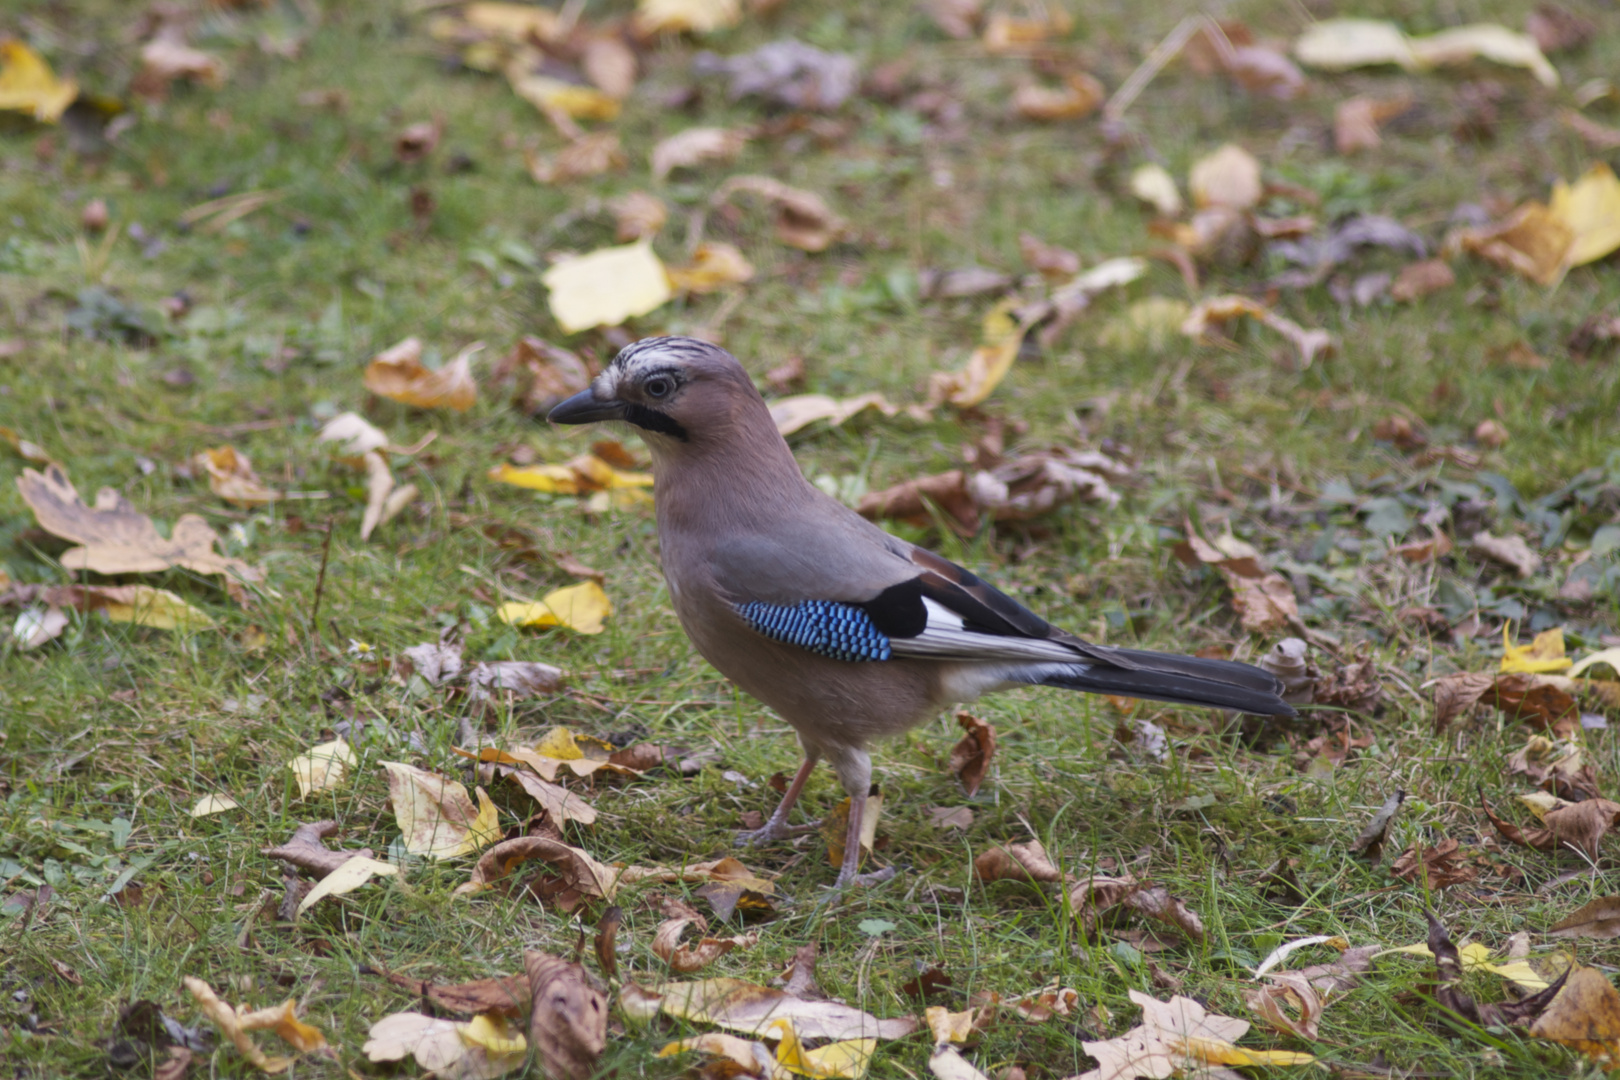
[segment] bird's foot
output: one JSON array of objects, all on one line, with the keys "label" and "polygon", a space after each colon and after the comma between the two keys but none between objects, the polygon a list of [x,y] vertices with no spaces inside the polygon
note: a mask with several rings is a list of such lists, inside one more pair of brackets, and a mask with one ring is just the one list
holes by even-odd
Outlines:
[{"label": "bird's foot", "polygon": [[834,884],[830,887],[832,891],[840,891],[852,887],[866,887],[882,883],[897,877],[897,867],[891,866],[883,869],[862,874],[846,874],[841,872]]},{"label": "bird's foot", "polygon": [[819,824],[792,826],[772,820],[759,829],[739,831],[735,837],[735,847],[759,847],[787,837],[796,836],[819,829]]}]

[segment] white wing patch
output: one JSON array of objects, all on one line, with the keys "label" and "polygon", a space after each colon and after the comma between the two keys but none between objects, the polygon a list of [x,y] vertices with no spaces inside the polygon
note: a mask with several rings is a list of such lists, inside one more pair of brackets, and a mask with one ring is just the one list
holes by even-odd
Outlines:
[{"label": "white wing patch", "polygon": [[923,632],[914,637],[890,639],[893,655],[971,661],[1000,659],[1021,660],[1076,661],[1078,654],[1074,649],[1055,641],[983,633],[966,629],[963,617],[925,596],[922,601],[927,612],[927,622]]}]

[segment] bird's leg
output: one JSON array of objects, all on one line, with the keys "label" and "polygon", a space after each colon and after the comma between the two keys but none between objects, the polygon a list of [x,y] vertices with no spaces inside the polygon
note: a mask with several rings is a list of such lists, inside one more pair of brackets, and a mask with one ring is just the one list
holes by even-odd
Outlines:
[{"label": "bird's leg", "polygon": [[848,827],[845,839],[844,855],[840,871],[833,888],[840,889],[853,885],[870,885],[889,880],[895,876],[897,870],[891,866],[879,871],[863,874],[857,873],[861,856],[862,827],[868,795],[863,792],[851,795]]},{"label": "bird's leg", "polygon": [[739,846],[757,846],[768,843],[801,830],[793,828],[787,824],[789,812],[796,801],[817,761],[817,757],[807,754],[780,802],[767,821],[760,829],[738,832],[735,843]]}]

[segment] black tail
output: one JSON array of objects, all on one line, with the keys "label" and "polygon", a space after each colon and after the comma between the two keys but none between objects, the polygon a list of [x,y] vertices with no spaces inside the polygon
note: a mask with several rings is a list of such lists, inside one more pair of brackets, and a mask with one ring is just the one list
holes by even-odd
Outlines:
[{"label": "black tail", "polygon": [[1181,704],[1229,709],[1262,716],[1294,716],[1296,710],[1281,698],[1282,685],[1274,676],[1254,666],[1236,662],[1138,650],[1108,649],[1129,666],[1112,666],[1102,663],[1050,664],[1030,665],[1030,683]]}]

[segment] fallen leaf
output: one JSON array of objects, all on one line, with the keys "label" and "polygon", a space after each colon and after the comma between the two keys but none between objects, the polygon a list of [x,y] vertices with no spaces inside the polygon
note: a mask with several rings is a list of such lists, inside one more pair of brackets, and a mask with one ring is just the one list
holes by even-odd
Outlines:
[{"label": "fallen leaf", "polygon": [[49,588],[40,595],[53,608],[72,608],[82,611],[100,611],[111,621],[188,633],[214,628],[218,625],[205,613],[172,592],[143,585],[105,586],[72,585]]},{"label": "fallen leaf", "polygon": [[467,895],[491,888],[494,882],[507,876],[523,863],[537,859],[548,863],[556,871],[557,881],[545,889],[549,893],[573,892],[582,897],[612,900],[617,888],[619,871],[598,862],[583,850],[542,836],[525,836],[496,843],[481,855],[468,881],[455,890],[458,895]]},{"label": "fallen leaf", "polygon": [[195,465],[208,475],[210,489],[226,501],[239,506],[253,506],[272,502],[281,497],[279,493],[266,486],[255,473],[247,456],[228,445],[199,452],[193,459]]},{"label": "fallen leaf", "polygon": [[1342,102],[1335,109],[1334,127],[1335,147],[1338,153],[1346,156],[1363,151],[1376,149],[1383,143],[1378,129],[1383,123],[1407,112],[1413,106],[1413,98],[1409,92],[1389,97],[1357,96]]},{"label": "fallen leaf", "polygon": [[756,270],[739,249],[728,243],[711,241],[700,244],[693,253],[691,262],[685,266],[668,267],[671,286],[679,293],[705,294],[752,280]]},{"label": "fallen leaf", "polygon": [[974,817],[973,810],[968,806],[950,808],[946,807],[931,807],[928,811],[930,825],[936,828],[952,828],[965,830],[971,826]]},{"label": "fallen leaf", "polygon": [[1226,144],[1216,151],[1194,163],[1189,175],[1189,189],[1196,207],[1222,206],[1237,210],[1250,210],[1259,205],[1263,192],[1260,163],[1251,153],[1234,144]]},{"label": "fallen leaf", "polygon": [[1568,270],[1600,259],[1620,248],[1620,181],[1606,164],[1600,163],[1590,168],[1572,185],[1556,180],[1548,205],[1534,200],[1524,203],[1503,220],[1485,227],[1457,229],[1446,241],[1448,249],[1467,250],[1548,287],[1558,282]]},{"label": "fallen leaf", "polygon": [[1014,93],[1012,104],[1015,112],[1026,119],[1041,121],[1053,121],[1083,118],[1096,111],[1107,97],[1106,88],[1094,77],[1084,72],[1072,72],[1064,76],[1064,85],[1059,90],[1030,83],[1021,84]]},{"label": "fallen leaf", "polygon": [[1457,280],[1447,261],[1438,258],[1408,264],[1396,277],[1390,287],[1390,296],[1398,302],[1409,302],[1420,299],[1442,289],[1451,287]]},{"label": "fallen leaf", "polygon": [[545,1075],[553,1080],[588,1080],[597,1075],[596,1064],[606,1045],[609,1002],[595,986],[583,966],[537,951],[524,952],[524,970],[528,977],[532,1008],[527,1035]]},{"label": "fallen leaf", "polygon": [[1349,851],[1366,861],[1375,864],[1381,861],[1384,845],[1388,838],[1388,832],[1406,796],[1405,790],[1397,790],[1393,795],[1389,796],[1379,810],[1368,823],[1350,846]]},{"label": "fallen leaf", "polygon": [[0,110],[24,113],[40,123],[54,124],[78,96],[79,90],[77,82],[57,77],[45,60],[20,40],[8,39],[0,42]]},{"label": "fallen leaf", "polygon": [[1458,853],[1460,845],[1455,838],[1445,838],[1433,847],[1415,844],[1396,858],[1391,867],[1391,872],[1396,878],[1417,882],[1430,889],[1441,889],[1475,880],[1479,874],[1475,868],[1462,860]]},{"label": "fallen leaf", "polygon": [[1567,844],[1595,861],[1602,840],[1612,826],[1620,821],[1620,804],[1599,798],[1576,803],[1561,805],[1547,811],[1543,817],[1545,828],[1522,829],[1497,816],[1486,806],[1484,812],[1503,837],[1513,842],[1541,850],[1553,850]]},{"label": "fallen leaf", "polygon": [[1505,672],[1553,673],[1564,671],[1573,667],[1573,661],[1565,655],[1565,650],[1562,627],[1556,627],[1540,632],[1528,646],[1520,646],[1513,643],[1509,636],[1508,624],[1504,623],[1503,632],[1504,651],[1499,671]]},{"label": "fallen leaf", "polygon": [[549,293],[550,311],[563,331],[570,334],[600,326],[616,326],[631,318],[647,314],[674,298],[666,270],[645,239],[632,244],[602,249],[555,264],[540,276]]},{"label": "fallen leaf", "polygon": [[474,699],[487,698],[494,692],[502,693],[510,700],[522,700],[553,693],[562,688],[566,681],[566,676],[562,669],[541,662],[527,661],[493,661],[476,663],[468,670],[464,681]]},{"label": "fallen leaf", "polygon": [[338,823],[332,819],[315,822],[300,824],[286,843],[277,847],[261,849],[261,854],[307,871],[318,877],[323,877],[337,869],[350,859],[356,857],[371,858],[373,849],[337,850],[326,847],[322,839],[338,832]]},{"label": "fallen leaf", "polygon": [[599,89],[611,97],[622,100],[629,97],[634,88],[639,64],[635,52],[620,37],[604,34],[588,37],[580,52],[580,69],[587,79]]},{"label": "fallen leaf", "polygon": [[623,152],[618,134],[613,132],[581,133],[555,154],[543,157],[534,152],[526,151],[524,157],[531,178],[542,184],[559,184],[622,169],[628,164],[628,158]]},{"label": "fallen leaf", "polygon": [[386,434],[356,413],[348,412],[334,417],[326,423],[316,437],[317,443],[338,442],[344,454],[357,458],[370,451],[389,448],[389,440]]},{"label": "fallen leaf", "polygon": [[1025,5],[1023,17],[999,10],[990,13],[985,20],[981,39],[986,51],[996,55],[1016,52],[1067,34],[1073,28],[1074,18],[1062,4]]},{"label": "fallen leaf", "polygon": [[1048,857],[1042,844],[1038,840],[1025,843],[1013,843],[990,848],[974,859],[974,876],[981,881],[1010,880],[1032,882],[1060,882],[1064,880],[1063,875]]},{"label": "fallen leaf", "polygon": [[822,251],[848,232],[848,224],[830,209],[821,197],[811,192],[792,187],[767,176],[743,175],[731,177],[718,188],[710,200],[711,207],[723,206],[737,193],[755,194],[773,205],[776,213],[775,229],[777,239],[784,244],[813,253]]},{"label": "fallen leaf", "polygon": [[219,998],[207,982],[187,975],[182,981],[185,987],[215,1026],[251,1064],[266,1073],[275,1074],[285,1071],[293,1062],[293,1057],[269,1057],[257,1045],[248,1033],[253,1030],[269,1028],[300,1051],[326,1049],[326,1041],[319,1030],[298,1020],[294,1014],[295,1001],[290,1000],[280,1007],[249,1012],[232,1007]]},{"label": "fallen leaf", "polygon": [[1408,36],[1391,22],[1346,18],[1317,21],[1294,42],[1294,55],[1305,65],[1330,70],[1346,70],[1359,67],[1395,64],[1409,71],[1423,71],[1440,66],[1451,66],[1482,58],[1505,65],[1526,68],[1546,86],[1558,86],[1559,76],[1532,38],[1493,24],[1470,24],[1419,37]]},{"label": "fallen leaf", "polygon": [[1556,742],[1540,735],[1531,735],[1523,747],[1508,756],[1509,774],[1526,776],[1533,783],[1559,797],[1575,801],[1596,797],[1598,793],[1598,783],[1592,765],[1586,761],[1583,748],[1578,744]]},{"label": "fallen leaf", "polygon": [[[851,799],[845,798],[821,822],[820,830],[827,843],[827,853],[829,865],[839,869],[843,864],[849,827],[849,819],[852,808]],[[877,826],[881,817],[883,802],[882,793],[874,787],[871,793],[864,803],[860,831],[860,856],[863,861],[874,850]]]},{"label": "fallen leaf", "polygon": [[301,915],[324,896],[345,894],[358,888],[378,876],[392,876],[398,873],[398,866],[356,853],[318,881],[305,895],[297,907],[297,914]]},{"label": "fallen leaf", "polygon": [[574,137],[584,133],[565,121],[580,120],[611,121],[617,119],[623,107],[619,99],[596,88],[577,84],[530,69],[526,55],[520,55],[502,70],[513,92],[552,120],[559,129]]},{"label": "fallen leaf", "polygon": [[639,35],[648,36],[668,32],[705,34],[735,26],[741,20],[742,10],[741,0],[638,0],[634,26]]},{"label": "fallen leaf", "polygon": [[731,78],[727,96],[734,101],[747,97],[760,97],[770,103],[798,110],[829,112],[839,109],[857,90],[860,84],[859,64],[852,55],[825,50],[790,38],[767,43],[749,52],[722,57],[703,52],[693,59],[692,70],[699,75],[725,75]]},{"label": "fallen leaf", "polygon": [[1332,352],[1334,346],[1331,335],[1327,331],[1319,329],[1307,330],[1261,303],[1240,295],[1224,295],[1201,301],[1190,310],[1181,327],[1182,334],[1195,339],[1202,339],[1214,328],[1240,317],[1253,318],[1282,335],[1297,349],[1302,368],[1308,368],[1317,356]]},{"label": "fallen leaf", "polygon": [[790,1021],[799,1039],[823,1039],[835,1041],[877,1038],[882,1040],[904,1038],[919,1026],[914,1016],[884,1020],[836,1001],[806,1001],[789,996],[785,992],[731,978],[717,978],[691,982],[667,982],[643,988],[641,993],[658,998],[657,1006],[664,1014],[696,1023],[708,1023],[749,1034],[770,1036],[776,1020]]},{"label": "fallen leaf", "polygon": [[1266,569],[1255,549],[1232,536],[1223,536],[1214,544],[1199,537],[1188,522],[1185,529],[1189,539],[1175,546],[1174,553],[1187,565],[1209,565],[1217,571],[1231,590],[1233,606],[1244,629],[1252,633],[1271,633],[1299,622],[1297,601],[1287,580],[1274,571]]},{"label": "fallen leaf", "polygon": [[955,718],[966,733],[952,749],[948,764],[949,771],[958,778],[968,796],[976,795],[994,758],[996,743],[995,727],[965,711],[959,711]]},{"label": "fallen leaf", "polygon": [[188,513],[177,519],[169,539],[162,538],[149,518],[141,514],[116,489],[102,488],[93,507],[86,506],[60,466],[51,464],[42,473],[26,468],[17,479],[17,487],[44,530],[80,545],[59,556],[62,567],[108,575],[161,572],[178,566],[205,575],[223,575],[227,590],[240,590],[240,582],[258,582],[263,572],[242,561],[217,554],[213,548],[219,537],[202,517]]},{"label": "fallen leaf", "polygon": [[934,507],[941,512],[960,535],[971,536],[979,531],[982,514],[967,485],[968,476],[961,470],[950,470],[944,473],[905,481],[890,488],[864,494],[857,505],[857,512],[872,520],[895,518],[925,526],[932,524]]},{"label": "fallen leaf", "polygon": [[1074,1080],[1129,1080],[1141,1076],[1160,1078],[1208,1065],[1306,1065],[1316,1060],[1309,1054],[1281,1051],[1249,1051],[1236,1046],[1234,1041],[1248,1032],[1249,1022],[1208,1012],[1197,1001],[1179,995],[1164,1003],[1132,989],[1128,995],[1143,1011],[1143,1024],[1121,1036],[1105,1041],[1081,1041],[1084,1052],[1099,1062],[1099,1067]]},{"label": "fallen leaf", "polygon": [[1551,1002],[1529,1027],[1531,1036],[1567,1045],[1606,1067],[1611,1067],[1620,1057],[1620,996],[1606,974],[1595,968],[1582,966],[1572,970]]},{"label": "fallen leaf", "polygon": [[496,840],[500,834],[498,812],[482,788],[476,788],[479,804],[475,807],[464,786],[455,780],[402,763],[384,761],[378,763],[385,769],[396,820],[407,852],[437,859],[448,858],[476,851]]},{"label": "fallen leaf", "polygon": [[1079,256],[1072,251],[1049,244],[1026,232],[1019,235],[1020,252],[1025,262],[1046,277],[1057,279],[1070,279],[1079,273],[1081,264]]},{"label": "fallen leaf", "polygon": [[423,346],[419,338],[409,337],[375,356],[366,367],[363,380],[366,389],[381,396],[418,408],[449,408],[460,413],[470,409],[476,401],[477,387],[471,373],[471,357],[483,347],[481,342],[469,345],[435,372],[421,364]]},{"label": "fallen leaf", "polygon": [[210,794],[199,799],[188,813],[194,818],[201,818],[239,808],[239,803],[229,795],[223,794]]},{"label": "fallen leaf", "polygon": [[1138,167],[1132,172],[1129,182],[1130,191],[1138,199],[1152,206],[1165,219],[1180,217],[1184,204],[1174,179],[1168,171],[1158,164],[1149,163]]},{"label": "fallen leaf", "polygon": [[1545,932],[1548,936],[1567,937],[1583,937],[1597,939],[1611,939],[1620,937],[1620,896],[1606,896],[1591,901],[1548,928]]},{"label": "fallen leaf", "polygon": [[960,40],[968,40],[976,36],[977,26],[981,19],[984,0],[922,0],[919,6],[947,36]]},{"label": "fallen leaf", "polygon": [[752,136],[752,130],[744,128],[697,127],[687,129],[662,139],[653,148],[650,154],[650,168],[654,179],[664,180],[675,169],[693,167],[709,161],[730,161],[738,156]]},{"label": "fallen leaf", "polygon": [[517,783],[544,808],[552,820],[559,824],[571,820],[587,825],[594,823],[598,814],[588,803],[562,786],[551,783],[522,769],[518,769],[509,774],[512,780]]},{"label": "fallen leaf", "polygon": [[226,75],[226,67],[218,57],[195,48],[172,34],[163,34],[144,45],[140,51],[141,67],[131,84],[131,91],[143,97],[161,98],[172,82],[182,79],[198,82],[213,88],[223,85]]},{"label": "fallen leaf", "polygon": [[694,943],[682,944],[680,940],[686,928],[695,925],[698,931],[707,935],[708,923],[700,914],[678,901],[666,901],[664,912],[666,917],[656,928],[652,945],[654,953],[675,971],[682,974],[694,973],[734,949],[751,947],[759,942],[757,932],[723,938],[704,936]]},{"label": "fallen leaf", "polygon": [[1022,344],[1027,327],[1014,317],[1015,300],[1007,299],[997,304],[984,316],[981,326],[981,343],[975,350],[962,370],[955,372],[936,372],[930,376],[928,399],[931,405],[947,402],[959,408],[971,408],[985,401],[1009,372]]},{"label": "fallen leaf", "polygon": [[371,1062],[390,1062],[413,1056],[420,1067],[432,1075],[450,1080],[489,1080],[521,1067],[528,1061],[527,1046],[511,1053],[491,1054],[482,1045],[469,1039],[472,1023],[431,1017],[418,1012],[401,1012],[386,1017],[371,1026],[362,1051]]},{"label": "fallen leaf", "polygon": [[[15,430],[9,427],[0,426],[0,442],[10,446],[20,456],[25,460],[35,464],[48,465],[52,462],[50,455],[39,445],[23,437]],[[5,47],[0,43],[0,48]]]},{"label": "fallen leaf", "polygon": [[525,335],[517,342],[491,375],[491,381],[497,381],[515,373],[519,379],[518,407],[525,413],[535,416],[543,415],[562,400],[587,388],[590,383],[590,371],[575,353],[534,335]]},{"label": "fallen leaf", "polygon": [[883,395],[874,392],[846,399],[837,399],[821,394],[807,394],[778,399],[769,404],[771,415],[779,433],[785,436],[793,433],[812,423],[823,420],[835,427],[866,409],[876,409],[886,416],[895,416],[902,410],[888,401]]},{"label": "fallen leaf", "polygon": [[[1311,1041],[1319,1039],[1319,1024],[1324,1005],[1321,995],[1308,979],[1295,972],[1279,972],[1269,976],[1268,985],[1246,990],[1243,995],[1245,1003],[1267,1026],[1280,1033]],[[1289,1014],[1290,1010],[1299,1014],[1298,1020]]]},{"label": "fallen leaf", "polygon": [[668,220],[668,209],[663,200],[647,192],[635,191],[617,197],[609,202],[609,206],[615,217],[616,240],[621,244],[643,239],[651,239],[659,233]]},{"label": "fallen leaf", "polygon": [[586,454],[560,465],[534,465],[518,467],[504,464],[491,470],[488,475],[492,480],[546,493],[576,495],[608,490],[652,487],[653,477],[647,473],[622,471],[593,454]]},{"label": "fallen leaf", "polygon": [[331,789],[341,785],[349,770],[357,764],[357,758],[349,744],[340,738],[314,747],[291,761],[288,767],[292,771],[300,789],[300,798],[306,797],[313,792]]},{"label": "fallen leaf", "polygon": [[605,620],[612,612],[611,602],[601,586],[591,580],[552,591],[539,601],[502,603],[497,612],[498,619],[507,624],[528,627],[562,626],[581,634],[592,635],[603,632]]}]

